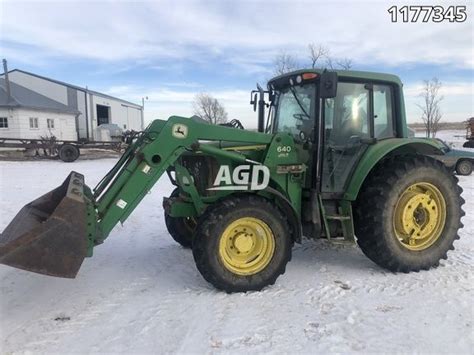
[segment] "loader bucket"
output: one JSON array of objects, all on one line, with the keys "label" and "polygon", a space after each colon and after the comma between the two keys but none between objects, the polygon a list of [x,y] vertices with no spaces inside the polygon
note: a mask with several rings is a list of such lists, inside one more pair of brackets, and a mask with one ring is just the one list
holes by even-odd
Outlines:
[{"label": "loader bucket", "polygon": [[6,228],[0,236],[0,263],[25,270],[47,275],[70,278],[75,277],[86,255],[88,245],[86,227],[86,202],[84,196],[84,176],[75,172],[71,172],[67,179],[60,186],[46,194],[24,206]]}]

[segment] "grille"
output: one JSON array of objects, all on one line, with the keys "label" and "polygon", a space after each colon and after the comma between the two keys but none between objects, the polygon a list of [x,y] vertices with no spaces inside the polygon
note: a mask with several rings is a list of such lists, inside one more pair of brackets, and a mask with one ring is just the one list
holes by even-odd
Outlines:
[{"label": "grille", "polygon": [[189,172],[193,178],[196,187],[198,191],[201,196],[209,196],[215,194],[215,192],[207,190],[213,183],[217,174],[218,168],[218,164],[216,159],[212,157],[208,156],[199,156],[195,155],[193,156],[184,156],[180,158],[180,162]]}]

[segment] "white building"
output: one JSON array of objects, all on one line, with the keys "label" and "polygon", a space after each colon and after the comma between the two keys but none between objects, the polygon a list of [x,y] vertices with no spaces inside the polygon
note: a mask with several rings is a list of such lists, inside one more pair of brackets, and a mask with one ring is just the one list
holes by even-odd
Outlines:
[{"label": "white building", "polygon": [[[139,131],[144,129],[142,106],[98,92],[45,77],[17,69],[8,72],[9,81],[39,94],[65,106],[71,111],[78,112],[77,121],[77,139],[98,140],[97,133],[97,127],[102,124],[117,124],[122,130],[132,130]],[[0,137],[4,137],[3,131],[0,131]]]},{"label": "white building", "polygon": [[77,126],[77,120],[80,113],[76,110],[14,83],[10,83],[9,90],[4,79],[0,79],[0,138],[39,139],[37,138],[54,136],[61,140],[77,140],[78,135]]}]

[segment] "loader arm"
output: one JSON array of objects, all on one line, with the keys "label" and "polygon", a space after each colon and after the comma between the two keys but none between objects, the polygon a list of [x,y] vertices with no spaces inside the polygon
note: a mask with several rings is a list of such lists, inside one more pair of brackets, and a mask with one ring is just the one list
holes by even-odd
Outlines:
[{"label": "loader arm", "polygon": [[[118,222],[124,222],[166,170],[171,167],[184,152],[206,149],[202,141],[213,142],[229,142],[268,145],[275,136],[221,126],[211,125],[204,122],[182,117],[172,116],[167,121],[155,120],[138,137],[129,147],[116,164],[106,175],[93,190],[84,184],[84,177],[80,173],[72,172],[62,185],[28,204],[13,219],[0,236],[0,263],[26,270],[53,276],[74,278],[86,256],[92,256],[93,247],[103,242]],[[219,148],[210,147],[214,154],[220,154],[226,158],[241,162],[247,159],[245,155]]]},{"label": "loader arm", "polygon": [[[119,221],[123,223],[137,206],[147,193],[166,171],[185,152],[199,149],[201,141],[230,141],[239,143],[268,144],[272,141],[272,135],[242,130],[238,130],[238,135],[235,128],[212,125],[186,118],[174,116],[167,121],[155,120],[149,126],[132,145],[112,169],[94,190],[94,196],[97,214],[97,225],[94,239],[96,244],[101,243]],[[214,152],[224,154],[228,157],[238,160],[245,161],[245,155],[214,148]]]}]

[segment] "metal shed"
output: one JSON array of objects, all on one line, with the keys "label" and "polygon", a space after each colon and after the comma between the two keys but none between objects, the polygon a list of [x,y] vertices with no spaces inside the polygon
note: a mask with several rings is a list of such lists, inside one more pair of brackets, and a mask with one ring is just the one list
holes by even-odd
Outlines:
[{"label": "metal shed", "polygon": [[77,109],[73,109],[47,97],[15,83],[7,84],[6,80],[0,78],[0,137],[5,138],[38,139],[41,137],[54,136],[62,140],[78,140],[77,119],[80,113]]},{"label": "metal shed", "polygon": [[15,69],[8,72],[8,76],[11,83],[19,85],[34,92],[57,102],[65,106],[70,110],[78,113],[76,124],[77,125],[78,139],[92,140],[97,140],[97,127],[102,124],[117,124],[122,130],[142,130],[144,127],[142,106],[134,103],[92,90],[53,79],[18,69]]}]

